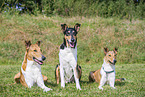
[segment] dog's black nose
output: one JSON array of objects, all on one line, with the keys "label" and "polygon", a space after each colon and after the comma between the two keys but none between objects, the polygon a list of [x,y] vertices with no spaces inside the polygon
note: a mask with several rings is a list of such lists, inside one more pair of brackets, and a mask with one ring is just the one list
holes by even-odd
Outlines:
[{"label": "dog's black nose", "polygon": [[43,61],[47,58],[46,57],[42,55],[42,59]]},{"label": "dog's black nose", "polygon": [[74,39],[72,37],[71,42],[74,42]]},{"label": "dog's black nose", "polygon": [[117,62],[114,58],[114,64]]}]

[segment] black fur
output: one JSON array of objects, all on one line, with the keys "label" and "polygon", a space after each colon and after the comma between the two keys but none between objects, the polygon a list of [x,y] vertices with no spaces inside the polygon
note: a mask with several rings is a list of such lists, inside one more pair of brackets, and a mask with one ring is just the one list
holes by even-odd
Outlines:
[{"label": "black fur", "polygon": [[[78,32],[73,28],[68,28],[64,31],[64,35],[68,36],[72,35],[76,36]],[[64,37],[63,42],[60,46],[60,49],[64,49],[66,46],[66,41]],[[77,39],[76,37],[75,43],[73,48],[75,48],[77,43]],[[70,31],[70,33],[67,32]],[[74,30],[74,34],[73,32]]]},{"label": "black fur", "polygon": [[64,37],[64,42],[60,45],[60,49],[64,49],[66,46],[66,42]]}]

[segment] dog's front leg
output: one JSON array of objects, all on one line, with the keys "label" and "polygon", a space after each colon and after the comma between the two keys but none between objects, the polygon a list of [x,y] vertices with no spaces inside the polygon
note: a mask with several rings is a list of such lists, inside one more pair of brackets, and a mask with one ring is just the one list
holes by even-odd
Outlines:
[{"label": "dog's front leg", "polygon": [[80,90],[81,90],[80,84],[79,81],[78,69],[77,64],[75,68],[73,68],[74,72],[74,76],[76,84],[76,88]]},{"label": "dog's front leg", "polygon": [[63,67],[60,63],[60,71],[61,83],[61,87],[63,87],[64,89],[65,85],[64,72]]},{"label": "dog's front leg", "polygon": [[28,88],[31,88],[32,87],[34,83],[32,78],[30,77],[26,77],[26,80],[25,78]]},{"label": "dog's front leg", "polygon": [[40,75],[37,80],[37,84],[40,88],[44,89],[44,93],[45,92],[52,90],[52,89],[45,86],[42,75]]},{"label": "dog's front leg", "polygon": [[102,90],[103,90],[102,86],[106,83],[107,77],[106,72],[104,72],[101,68],[100,74],[101,72],[101,81],[100,79],[99,87],[98,88]]},{"label": "dog's front leg", "polygon": [[117,89],[114,87],[115,81],[115,72],[111,73],[108,75],[108,77],[110,87],[114,88],[112,89]]}]

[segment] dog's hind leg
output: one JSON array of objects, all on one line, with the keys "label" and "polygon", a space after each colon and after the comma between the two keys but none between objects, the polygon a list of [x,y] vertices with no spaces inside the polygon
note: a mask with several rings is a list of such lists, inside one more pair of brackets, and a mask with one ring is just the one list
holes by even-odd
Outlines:
[{"label": "dog's hind leg", "polygon": [[89,74],[89,82],[94,82],[95,81],[94,74],[93,76],[94,71],[91,71]]},{"label": "dog's hind leg", "polygon": [[44,82],[46,82],[48,79],[46,76],[42,75],[43,77]]},{"label": "dog's hind leg", "polygon": [[80,82],[81,78],[82,72],[81,66],[77,65],[78,74],[79,80]]},{"label": "dog's hind leg", "polygon": [[60,81],[60,66],[58,64],[55,69],[55,78],[58,85]]},{"label": "dog's hind leg", "polygon": [[117,81],[122,82],[120,81],[125,81],[125,78],[121,78],[119,79],[115,79],[115,83]]},{"label": "dog's hind leg", "polygon": [[79,73],[77,67],[77,65],[74,69],[73,67],[74,72],[74,76],[76,84],[76,88],[80,90],[81,90],[81,88],[79,82]]},{"label": "dog's hind leg", "polygon": [[14,79],[16,83],[20,83],[20,72],[18,73],[14,76]]},{"label": "dog's hind leg", "polygon": [[[81,66],[77,65],[77,75],[79,79],[80,82],[81,79],[82,71]],[[70,80],[70,82],[74,83],[75,81],[74,75],[73,75]]]}]

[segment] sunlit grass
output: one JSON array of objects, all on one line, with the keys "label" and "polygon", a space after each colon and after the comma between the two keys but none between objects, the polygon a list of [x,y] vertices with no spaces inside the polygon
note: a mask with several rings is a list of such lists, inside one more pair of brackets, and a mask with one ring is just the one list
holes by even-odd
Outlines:
[{"label": "sunlit grass", "polygon": [[[144,84],[145,78],[144,74],[145,66],[145,37],[145,20],[132,20],[132,23],[128,20],[122,19],[122,20],[115,18],[88,17],[78,17],[80,16],[72,17],[58,17],[60,16],[47,17],[43,15],[34,16],[32,15],[16,15],[0,14],[0,60],[0,92],[2,96],[64,96],[124,96],[135,96],[144,96]],[[54,72],[55,66],[59,63],[59,59],[58,55],[59,51],[59,47],[63,41],[63,34],[61,30],[60,23],[66,23],[69,27],[74,27],[75,23],[80,23],[81,25],[80,31],[78,33],[78,41],[77,45],[78,57],[78,64],[82,66],[82,79],[80,83],[81,85],[82,91],[76,90],[75,83],[71,84],[67,84],[65,89],[61,89],[60,85],[56,85],[55,81]],[[43,90],[35,86],[31,89],[23,88],[20,84],[16,85],[7,85],[14,82],[13,78],[15,74],[19,72],[24,57],[25,49],[24,40],[30,40],[34,43],[39,40],[43,41],[42,42],[41,47],[43,54],[47,57],[42,68],[42,73],[48,77],[48,81],[47,86],[54,90],[44,94]],[[98,90],[98,83],[88,83],[88,76],[90,71],[100,68],[103,60],[104,54],[103,47],[108,47],[111,51],[114,47],[118,47],[117,61],[116,70],[116,77],[118,78],[122,77],[126,78],[126,81],[122,83],[116,83],[117,90],[113,90],[107,85],[104,86],[104,91]]]},{"label": "sunlit grass", "polygon": [[[42,67],[42,74],[46,75],[48,78],[46,85],[47,86],[53,89],[53,91],[50,91],[46,93],[40,88],[36,86],[33,86],[31,89],[23,87],[21,84],[16,84],[14,85],[11,83],[14,83],[14,75],[19,72],[21,66],[12,64],[13,65],[0,65],[0,89],[0,94],[2,97],[5,96],[5,97],[12,96],[92,96],[90,97],[95,96],[123,96],[127,97],[131,96],[136,97],[142,97],[145,95],[144,91],[145,85],[144,86],[145,77],[144,72],[145,68],[145,64],[116,64],[116,78],[121,78],[123,77],[127,79],[123,82],[117,82],[115,86],[118,89],[111,89],[108,84],[104,86],[104,90],[102,91],[98,89],[98,83],[89,83],[88,76],[90,71],[95,70],[101,67],[101,64],[82,64],[82,78],[80,83],[81,85],[82,90],[81,91],[76,89],[75,84],[75,83],[66,84],[66,86],[64,89],[60,87],[60,83],[59,85],[56,85],[55,77],[54,74],[55,66],[53,65],[48,65],[44,64]],[[8,85],[11,84],[12,84],[12,85]]]}]

